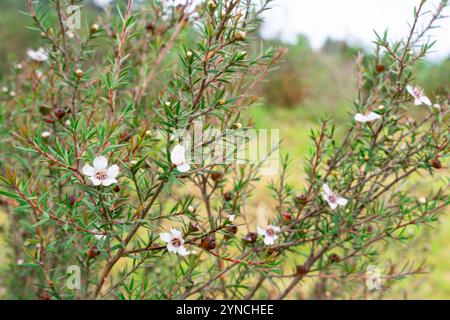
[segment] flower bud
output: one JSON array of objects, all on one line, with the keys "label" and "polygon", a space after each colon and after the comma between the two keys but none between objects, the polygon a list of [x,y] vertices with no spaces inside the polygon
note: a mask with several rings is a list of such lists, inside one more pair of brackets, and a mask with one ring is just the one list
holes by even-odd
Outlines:
[{"label": "flower bud", "polygon": [[97,24],[92,24],[90,28],[90,32],[93,34],[98,32],[99,30],[99,25]]},{"label": "flower bud", "polygon": [[84,74],[82,70],[81,69],[77,69],[75,72],[76,77],[79,78],[83,77]]},{"label": "flower bud", "polygon": [[244,41],[246,38],[246,32],[242,31],[237,31],[234,37],[235,42],[236,41]]},{"label": "flower bud", "polygon": [[232,193],[228,191],[229,192],[225,192],[224,195],[223,194],[225,200],[227,201],[231,201],[233,197]]},{"label": "flower bud", "polygon": [[216,240],[214,236],[212,235],[207,235],[202,239],[201,244],[201,246],[203,249],[210,250],[214,249],[216,246]]},{"label": "flower bud", "polygon": [[238,227],[236,225],[232,224],[228,225],[225,229],[228,233],[232,234],[236,234],[238,230]]},{"label": "flower bud", "polygon": [[70,195],[68,198],[68,203],[69,201],[70,206],[72,206],[76,203],[77,199],[78,198],[74,195]]},{"label": "flower bud", "polygon": [[187,211],[190,213],[195,213],[196,212],[196,208],[194,206],[190,205],[187,207]]},{"label": "flower bud", "polygon": [[189,225],[189,229],[187,230],[191,233],[197,232],[200,231],[200,225],[197,223],[190,222]]},{"label": "flower bud", "polygon": [[233,125],[233,129],[237,129],[235,130],[240,129],[242,128],[242,124],[238,122]]},{"label": "flower bud", "polygon": [[208,3],[208,7],[212,10],[214,10],[217,6],[216,2],[213,0],[209,0]]},{"label": "flower bud", "polygon": [[332,264],[333,263],[337,263],[341,261],[341,258],[339,257],[340,256],[334,253],[332,253],[329,257],[329,258]]},{"label": "flower bud", "polygon": [[119,190],[121,190],[119,185],[115,185],[113,189],[114,192],[117,193],[121,191]]},{"label": "flower bud", "polygon": [[305,275],[307,271],[304,265],[300,265],[296,267],[296,272],[298,276],[303,276]]},{"label": "flower bud", "polygon": [[225,99],[221,99],[218,101],[218,105],[225,105],[226,104],[226,100]]},{"label": "flower bud", "polygon": [[155,26],[151,23],[147,23],[145,27],[146,30],[152,32],[155,30]]},{"label": "flower bud", "polygon": [[307,195],[302,194],[302,195],[297,196],[294,198],[294,202],[296,206],[301,206],[306,204],[308,200],[306,196]]},{"label": "flower bud", "polygon": [[45,139],[49,138],[52,134],[50,131],[45,131],[41,133],[41,137]]},{"label": "flower bud", "polygon": [[376,67],[376,71],[379,73],[381,73],[385,71],[385,66],[382,64],[377,64]]},{"label": "flower bud", "polygon": [[219,172],[213,172],[212,174],[211,172],[211,177],[213,181],[217,182],[218,181],[222,178],[223,174]]},{"label": "flower bud", "polygon": [[126,131],[122,131],[124,132],[121,132],[119,136],[120,140],[120,141],[125,142],[129,141],[131,137],[132,136],[130,132]]},{"label": "flower bud", "polygon": [[291,221],[292,219],[292,214],[288,212],[283,212],[281,215],[282,219],[285,221]]}]

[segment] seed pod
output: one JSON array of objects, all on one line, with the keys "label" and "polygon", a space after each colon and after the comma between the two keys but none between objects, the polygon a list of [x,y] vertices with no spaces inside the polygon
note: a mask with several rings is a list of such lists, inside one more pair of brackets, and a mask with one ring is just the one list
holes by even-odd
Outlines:
[{"label": "seed pod", "polygon": [[122,142],[126,142],[130,140],[131,136],[132,136],[130,132],[126,131],[124,131],[120,133],[119,137]]},{"label": "seed pod", "polygon": [[257,239],[257,233],[253,232],[251,232],[247,234],[243,239],[244,242],[251,243],[255,243]]},{"label": "seed pod", "polygon": [[113,189],[114,192],[116,193],[120,192],[120,188],[119,185],[115,185]]},{"label": "seed pod", "polygon": [[77,199],[78,198],[74,195],[70,195],[68,198],[68,203],[69,201],[70,206],[72,206],[76,203]]},{"label": "seed pod", "polygon": [[303,276],[305,275],[307,271],[304,265],[298,265],[296,268],[296,272],[298,276]]},{"label": "seed pod", "polygon": [[329,258],[332,264],[333,263],[337,263],[341,261],[341,259],[337,254],[333,253],[329,256]]},{"label": "seed pod", "polygon": [[41,300],[52,300],[51,296],[45,291],[44,291],[40,293],[39,298]]},{"label": "seed pod", "polygon": [[201,246],[203,249],[210,250],[214,249],[216,246],[216,240],[214,236],[212,235],[207,235],[202,239],[201,244]]},{"label": "seed pod", "polygon": [[226,231],[231,234],[236,234],[238,230],[238,227],[236,225],[232,224],[231,224],[226,227]]},{"label": "seed pod", "polygon": [[154,24],[150,23],[147,23],[145,27],[146,30],[150,32],[154,32],[155,28]]},{"label": "seed pod", "polygon": [[436,169],[440,169],[442,168],[442,164],[439,159],[440,158],[436,157],[431,161],[431,166]]},{"label": "seed pod", "polygon": [[59,107],[54,110],[54,114],[58,119],[62,119],[66,114],[66,112],[64,108]]},{"label": "seed pod", "polygon": [[233,198],[233,197],[232,193],[228,191],[229,192],[225,192],[224,195],[223,194],[225,200],[227,201],[231,201]]},{"label": "seed pod", "polygon": [[283,220],[286,221],[291,221],[292,219],[292,214],[288,212],[283,212],[281,215]]},{"label": "seed pod", "polygon": [[376,67],[376,71],[379,73],[381,73],[385,71],[385,66],[382,64],[377,64]]},{"label": "seed pod", "polygon": [[302,194],[303,195],[296,196],[294,199],[295,205],[297,206],[301,206],[306,204],[307,203],[307,199],[306,195]]},{"label": "seed pod", "polygon": [[223,175],[221,174],[223,173],[218,172],[215,172],[211,173],[211,176],[212,180],[216,182],[221,179]]},{"label": "seed pod", "polygon": [[88,250],[86,254],[89,258],[93,258],[97,257],[100,253],[100,251],[96,245],[92,245]]},{"label": "seed pod", "polygon": [[200,225],[197,223],[190,222],[188,231],[191,233],[198,232],[200,229]]}]

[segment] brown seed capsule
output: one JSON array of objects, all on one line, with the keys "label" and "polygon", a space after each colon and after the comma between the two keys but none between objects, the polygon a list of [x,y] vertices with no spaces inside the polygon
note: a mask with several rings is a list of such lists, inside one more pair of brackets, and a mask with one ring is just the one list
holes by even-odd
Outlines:
[{"label": "brown seed capsule", "polygon": [[228,191],[229,192],[225,192],[224,195],[223,194],[225,200],[227,201],[231,201],[233,198],[233,197],[232,193]]},{"label": "brown seed capsule", "polygon": [[100,251],[96,245],[92,245],[88,250],[86,254],[89,258],[93,258],[97,257],[100,253]]},{"label": "brown seed capsule", "polygon": [[74,195],[70,195],[68,198],[68,201],[71,206],[72,206],[76,203],[77,199],[78,198]]},{"label": "brown seed capsule", "polygon": [[281,215],[283,220],[285,221],[289,221],[292,220],[292,214],[288,212],[283,212]]},{"label": "brown seed capsule", "polygon": [[222,173],[218,172],[215,172],[211,173],[211,176],[212,180],[216,182],[222,178]]},{"label": "brown seed capsule", "polygon": [[227,232],[232,234],[236,234],[238,230],[238,227],[236,225],[232,224],[231,224],[227,226],[226,229]]},{"label": "brown seed capsule", "polygon": [[43,115],[48,115],[51,111],[51,109],[47,106],[43,105],[42,104],[39,108],[40,113]]},{"label": "brown seed capsule", "polygon": [[307,271],[304,265],[300,265],[296,267],[296,271],[297,275],[302,276],[304,276],[305,275]]},{"label": "brown seed capsule", "polygon": [[379,73],[381,73],[385,71],[385,66],[382,64],[377,64],[376,67],[376,71]]},{"label": "brown seed capsule", "polygon": [[146,30],[152,32],[156,29],[155,28],[153,24],[151,23],[147,23],[145,27]]},{"label": "brown seed capsule", "polygon": [[52,300],[51,296],[45,291],[44,291],[40,293],[39,298],[41,300]]},{"label": "brown seed capsule", "polygon": [[56,108],[54,111],[55,116],[59,119],[62,119],[66,114],[66,112],[64,108],[58,107],[60,108]]},{"label": "brown seed capsule", "polygon": [[296,196],[294,199],[295,204],[298,206],[303,205],[307,203],[307,199],[306,195],[302,194],[303,195]]},{"label": "brown seed capsule", "polygon": [[214,236],[212,235],[207,235],[202,239],[201,244],[201,246],[203,249],[210,250],[214,249],[216,246],[216,240]]},{"label": "brown seed capsule", "polygon": [[120,188],[119,185],[115,185],[113,189],[114,192],[116,193],[120,192]]},{"label": "brown seed capsule", "polygon": [[337,254],[333,253],[329,256],[330,261],[333,263],[337,263],[341,261],[341,259]]},{"label": "brown seed capsule", "polygon": [[442,164],[439,159],[440,158],[436,157],[431,161],[431,166],[436,169],[440,169],[442,168]]},{"label": "brown seed capsule", "polygon": [[253,232],[251,232],[247,234],[243,239],[245,242],[250,243],[255,243],[257,239],[257,233]]},{"label": "brown seed capsule", "polygon": [[189,232],[191,233],[198,232],[200,229],[200,225],[197,223],[190,222],[189,227]]},{"label": "brown seed capsule", "polygon": [[132,135],[130,135],[132,134],[126,131],[123,132],[121,132],[119,136],[120,140],[123,142],[129,141]]}]

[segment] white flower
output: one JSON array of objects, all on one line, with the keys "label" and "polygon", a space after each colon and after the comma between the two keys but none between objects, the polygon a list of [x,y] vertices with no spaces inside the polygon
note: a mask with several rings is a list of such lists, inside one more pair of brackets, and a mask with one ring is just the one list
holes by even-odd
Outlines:
[{"label": "white flower", "polygon": [[92,0],[92,3],[96,6],[102,9],[106,9],[110,4],[113,1],[111,0]]},{"label": "white flower", "polygon": [[171,156],[171,160],[174,165],[177,166],[178,171],[182,172],[186,172],[190,170],[190,166],[186,162],[185,149],[182,145],[178,144],[172,149]]},{"label": "white flower", "polygon": [[101,241],[106,239],[106,235],[99,234],[95,234],[94,236],[97,240]]},{"label": "white flower", "polygon": [[228,217],[227,218],[230,222],[234,222],[235,218],[235,215],[230,214],[226,216]]},{"label": "white flower", "polygon": [[24,260],[22,259],[18,259],[16,262],[16,264],[20,266],[24,264]]},{"label": "white flower", "polygon": [[433,107],[440,110],[441,106],[438,104],[434,104]]},{"label": "white flower", "polygon": [[382,285],[382,276],[380,270],[377,266],[368,266],[367,270],[366,271],[366,285],[368,289],[372,291],[381,289]]},{"label": "white flower", "polygon": [[37,79],[40,80],[43,78],[43,72],[39,70],[35,70],[35,72],[34,72]]},{"label": "white flower", "polygon": [[23,65],[21,63],[17,63],[15,66],[16,69],[18,70],[22,70],[23,69]]},{"label": "white flower", "polygon": [[433,105],[432,104],[430,100],[427,96],[424,95],[424,90],[417,86],[414,87],[409,85],[407,86],[407,90],[414,98],[414,103],[416,106],[424,104],[429,106]]},{"label": "white flower", "polygon": [[186,256],[191,253],[190,251],[186,250],[186,249],[183,245],[185,241],[184,240],[180,231],[174,228],[171,228],[171,233],[160,233],[160,236],[161,240],[167,243],[167,249],[169,252],[176,253],[182,256]]},{"label": "white flower", "polygon": [[87,164],[82,168],[83,174],[87,176],[92,182],[96,186],[100,185],[107,186],[117,182],[116,177],[119,173],[119,168],[117,165],[113,165],[108,168],[108,161],[104,156],[99,156],[94,159],[93,163],[93,167]]},{"label": "white flower", "polygon": [[357,113],[354,117],[355,121],[363,123],[370,122],[377,120],[381,118],[381,115],[378,114],[370,111],[371,112],[363,113]]},{"label": "white flower", "polygon": [[36,61],[41,62],[47,61],[49,57],[47,52],[41,47],[37,50],[29,49],[27,50],[27,54],[31,59]]},{"label": "white flower", "polygon": [[259,235],[264,237],[264,243],[267,245],[273,245],[275,240],[279,239],[278,238],[278,234],[281,230],[280,227],[271,225],[268,225],[267,228],[264,229],[264,228],[257,227],[257,232]]},{"label": "white flower", "polygon": [[41,137],[43,138],[47,138],[51,136],[52,134],[52,133],[48,131],[45,131],[41,133]]},{"label": "white flower", "polygon": [[323,187],[324,192],[321,193],[323,197],[328,203],[333,210],[337,208],[338,205],[343,207],[347,204],[348,200],[344,198],[339,196],[334,192],[333,192],[327,184],[324,184]]}]

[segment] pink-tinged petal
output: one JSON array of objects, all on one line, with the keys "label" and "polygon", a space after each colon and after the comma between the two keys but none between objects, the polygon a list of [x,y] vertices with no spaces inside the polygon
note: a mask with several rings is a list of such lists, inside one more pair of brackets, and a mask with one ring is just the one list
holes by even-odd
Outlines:
[{"label": "pink-tinged petal", "polygon": [[346,206],[348,202],[348,200],[344,198],[340,197],[338,197],[337,200],[337,204],[341,206]]},{"label": "pink-tinged petal", "polygon": [[417,97],[415,96],[414,87],[410,85],[409,86],[408,84],[406,88],[408,92],[408,93],[414,97]]},{"label": "pink-tinged petal", "polygon": [[280,232],[281,231],[280,227],[271,225],[268,227],[272,228],[275,232]]},{"label": "pink-tinged petal", "polygon": [[188,172],[190,169],[190,168],[189,164],[183,163],[182,165],[178,165],[177,168],[178,171],[182,173]]},{"label": "pink-tinged petal", "polygon": [[420,97],[420,99],[421,103],[426,105],[428,106],[432,106],[432,103],[430,99],[426,96],[424,96]]},{"label": "pink-tinged petal", "polygon": [[182,145],[178,144],[172,149],[171,156],[171,160],[173,164],[177,166],[181,165],[185,163],[185,149]]},{"label": "pink-tinged petal", "polygon": [[257,230],[258,235],[263,236],[265,236],[266,232],[266,230],[262,228],[258,227],[256,228]]},{"label": "pink-tinged petal", "polygon": [[355,121],[363,123],[367,122],[367,120],[366,116],[360,113],[357,113],[354,117]]},{"label": "pink-tinged petal", "polygon": [[108,160],[103,156],[99,156],[95,158],[93,162],[94,168],[97,170],[105,170],[108,165]]},{"label": "pink-tinged petal", "polygon": [[338,205],[336,201],[336,203],[331,202],[327,200],[328,203],[332,210],[335,210],[336,209]]},{"label": "pink-tinged petal", "polygon": [[171,231],[172,235],[180,238],[182,237],[182,233],[177,229],[175,228],[171,228]]},{"label": "pink-tinged petal", "polygon": [[433,107],[440,110],[441,108],[442,107],[438,104],[434,104]]},{"label": "pink-tinged petal", "polygon": [[326,195],[334,194],[333,193],[331,189],[328,185],[329,184],[324,183],[326,184],[323,184],[323,189]]},{"label": "pink-tinged petal", "polygon": [[367,121],[373,121],[377,120],[381,118],[381,115],[378,114],[374,112],[370,112],[366,117]]},{"label": "pink-tinged petal", "polygon": [[96,176],[92,176],[88,178],[92,181],[93,185],[97,186],[101,185],[102,182],[103,181],[96,178],[94,177]]},{"label": "pink-tinged petal", "polygon": [[170,243],[168,243],[166,247],[169,252],[176,253],[178,252],[179,248],[174,246]]},{"label": "pink-tinged petal", "polygon": [[93,176],[95,173],[95,169],[91,166],[87,164],[85,165],[84,165],[82,169],[82,173],[87,176]]},{"label": "pink-tinged petal", "polygon": [[419,106],[423,104],[422,103],[420,99],[421,98],[415,98],[414,103],[415,106]]},{"label": "pink-tinged petal", "polygon": [[172,240],[172,235],[169,233],[160,233],[160,239],[165,242],[168,243]]},{"label": "pink-tinged petal", "polygon": [[118,183],[118,181],[114,178],[109,178],[105,180],[102,183],[103,186],[110,186],[110,185]]},{"label": "pink-tinged petal", "polygon": [[120,170],[118,166],[119,165],[113,165],[107,169],[107,174],[109,178],[114,178],[119,174]]},{"label": "pink-tinged petal", "polygon": [[182,256],[186,256],[190,254],[190,250],[189,252],[184,246],[180,246],[178,249],[178,254],[180,254]]},{"label": "pink-tinged petal", "polygon": [[273,245],[274,243],[274,237],[272,236],[265,236],[264,241],[265,245]]}]

